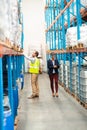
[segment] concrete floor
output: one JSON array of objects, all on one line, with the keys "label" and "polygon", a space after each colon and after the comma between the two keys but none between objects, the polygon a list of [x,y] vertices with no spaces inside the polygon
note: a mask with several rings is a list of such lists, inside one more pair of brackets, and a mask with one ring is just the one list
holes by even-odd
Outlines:
[{"label": "concrete floor", "polygon": [[25,74],[25,87],[23,91],[22,92],[20,102],[21,108],[19,112],[19,119],[18,126],[17,130],[87,130],[87,110],[81,106],[78,102],[67,93],[66,93],[62,87],[59,88],[59,98],[54,98],[51,96],[51,92],[50,87],[48,76],[47,74],[43,74],[39,76],[40,94],[40,95],[39,99],[27,99],[27,98],[31,93],[30,76],[28,73],[26,76]]}]

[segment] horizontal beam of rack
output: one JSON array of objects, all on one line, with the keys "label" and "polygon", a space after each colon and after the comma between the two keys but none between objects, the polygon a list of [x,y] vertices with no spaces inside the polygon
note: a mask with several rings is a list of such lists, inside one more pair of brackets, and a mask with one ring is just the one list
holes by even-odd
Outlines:
[{"label": "horizontal beam of rack", "polygon": [[48,32],[56,22],[65,11],[72,3],[74,0],[70,0],[70,2],[68,2],[64,9],[58,14],[60,15],[57,15],[56,19],[55,17],[55,21],[54,19],[52,23],[46,30],[46,32]]},{"label": "horizontal beam of rack", "polygon": [[65,49],[57,50],[47,50],[47,52],[45,53],[49,54],[53,53],[57,54],[70,53],[74,53],[87,52],[87,48],[78,48],[80,49],[68,50],[63,50]]},{"label": "horizontal beam of rack", "polygon": [[14,50],[10,45],[8,45],[4,42],[0,41],[0,55],[23,55],[23,52]]}]

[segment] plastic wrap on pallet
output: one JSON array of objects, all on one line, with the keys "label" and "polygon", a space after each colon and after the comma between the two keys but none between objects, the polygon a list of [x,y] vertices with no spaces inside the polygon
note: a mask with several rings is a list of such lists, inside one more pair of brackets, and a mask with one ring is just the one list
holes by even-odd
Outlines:
[{"label": "plastic wrap on pallet", "polygon": [[80,76],[86,78],[87,78],[87,70],[83,69],[80,71]]},{"label": "plastic wrap on pallet", "polygon": [[80,30],[81,32],[80,36],[81,34],[81,38],[76,42],[83,44],[85,48],[86,46],[87,48],[87,25],[83,24],[83,26],[81,26]]},{"label": "plastic wrap on pallet", "polygon": [[19,20],[18,15],[18,1],[16,0],[12,0],[10,1],[10,5],[9,16],[11,21],[10,24],[10,39],[11,43],[15,44],[14,43],[16,44],[16,36],[18,29],[18,18]]},{"label": "plastic wrap on pallet", "polygon": [[22,25],[20,24],[18,24],[18,27],[17,32],[15,38],[15,43],[19,46],[21,46],[21,37],[22,29]]},{"label": "plastic wrap on pallet", "polygon": [[82,101],[86,103],[87,103],[87,67],[86,70],[83,66],[80,72],[80,96]]},{"label": "plastic wrap on pallet", "polygon": [[62,84],[64,80],[63,75],[63,60],[60,60],[60,64],[59,73],[59,79]]},{"label": "plastic wrap on pallet", "polygon": [[63,71],[65,72],[63,72],[64,84],[65,87],[68,88],[68,65],[64,64],[64,68]]},{"label": "plastic wrap on pallet", "polygon": [[0,11],[0,38],[2,41],[6,41],[4,40],[9,37],[9,30],[8,32],[9,28],[9,24],[8,13],[8,7],[7,0],[0,0],[0,6],[1,4]]},{"label": "plastic wrap on pallet", "polygon": [[86,46],[87,48],[87,37],[86,36],[82,36],[84,37],[78,40],[78,44],[83,44],[85,48]]},{"label": "plastic wrap on pallet", "polygon": [[76,27],[71,27],[67,29],[66,38],[66,43],[67,47],[74,45],[78,44],[77,43],[76,40],[77,42],[77,35],[76,37],[77,31]]},{"label": "plastic wrap on pallet", "polygon": [[19,19],[18,6],[18,1],[16,0],[10,0],[12,1],[4,0],[0,0],[0,5],[2,5],[0,9],[0,40],[5,41],[6,39],[10,39],[8,40],[13,44],[21,44],[21,37],[22,27],[17,23],[19,23]]},{"label": "plastic wrap on pallet", "polygon": [[79,43],[83,44],[84,47],[87,47],[87,37],[86,39],[87,35],[87,25],[83,24],[80,28],[80,37],[81,37],[78,41],[77,38],[77,27],[71,27],[67,29],[66,38],[66,43],[67,47],[72,46],[74,46],[78,44]]}]

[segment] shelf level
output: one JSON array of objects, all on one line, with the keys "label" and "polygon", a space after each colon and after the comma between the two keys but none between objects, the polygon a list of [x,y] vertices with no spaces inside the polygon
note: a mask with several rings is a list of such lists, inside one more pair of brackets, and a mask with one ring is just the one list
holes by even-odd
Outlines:
[{"label": "shelf level", "polygon": [[7,44],[4,42],[0,41],[0,56],[3,55],[23,55],[22,51],[23,53],[22,49],[21,51],[18,51],[13,48],[12,47],[11,45]]},{"label": "shelf level", "polygon": [[80,49],[70,50],[62,50],[64,49],[60,50],[47,50],[47,52],[45,53],[49,54],[53,53],[57,54],[70,53],[74,53],[87,52],[87,48],[78,48]]}]

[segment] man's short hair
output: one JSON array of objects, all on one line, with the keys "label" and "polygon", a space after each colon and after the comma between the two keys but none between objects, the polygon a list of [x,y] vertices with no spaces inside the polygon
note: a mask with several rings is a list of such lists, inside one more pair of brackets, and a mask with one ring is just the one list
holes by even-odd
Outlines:
[{"label": "man's short hair", "polygon": [[39,53],[38,51],[35,51],[36,57],[38,57]]}]

